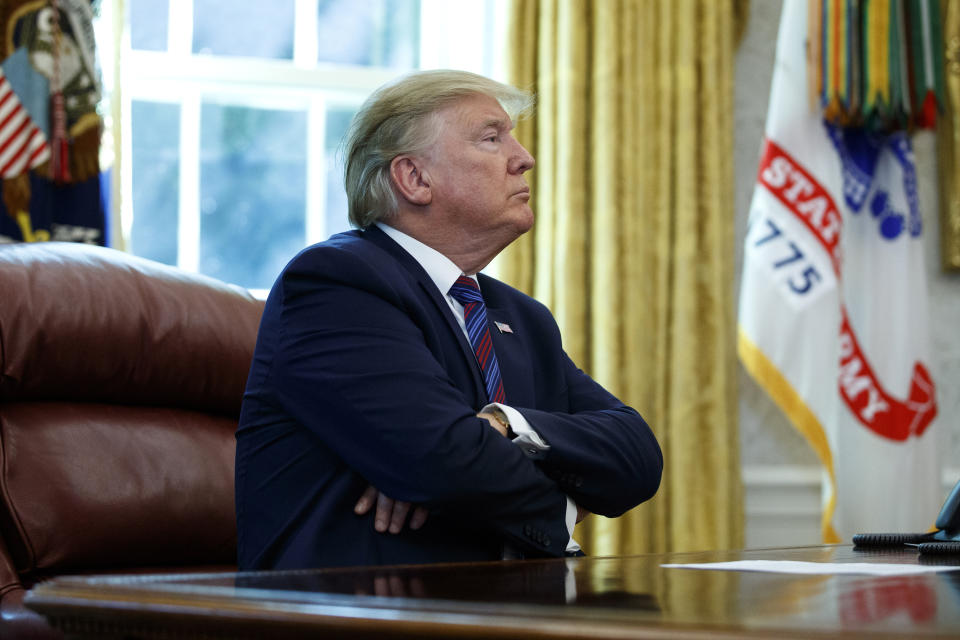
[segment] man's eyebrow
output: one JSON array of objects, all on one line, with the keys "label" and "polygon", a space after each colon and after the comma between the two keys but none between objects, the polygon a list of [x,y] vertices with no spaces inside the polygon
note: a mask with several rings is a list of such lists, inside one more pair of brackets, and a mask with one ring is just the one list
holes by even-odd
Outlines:
[{"label": "man's eyebrow", "polygon": [[498,130],[512,130],[513,126],[512,120],[495,117],[483,121],[477,128],[477,132],[481,132],[486,129],[490,128],[494,128]]}]

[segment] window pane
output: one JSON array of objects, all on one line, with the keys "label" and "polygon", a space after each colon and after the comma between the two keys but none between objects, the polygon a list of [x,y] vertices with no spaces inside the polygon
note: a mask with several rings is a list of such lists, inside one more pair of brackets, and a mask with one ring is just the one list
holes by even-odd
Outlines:
[{"label": "window pane", "polygon": [[368,0],[360,3],[355,0],[319,0],[318,31],[319,62],[336,63],[408,69],[417,68],[419,59],[419,20],[420,11],[419,0]]},{"label": "window pane", "polygon": [[329,109],[326,115],[325,146],[324,152],[325,156],[326,177],[325,228],[328,236],[347,230],[350,226],[347,215],[347,200],[344,188],[342,159],[340,155],[340,147],[351,120],[356,112],[356,108],[346,109]]},{"label": "window pane", "polygon": [[201,213],[200,272],[250,288],[269,288],[281,269],[305,244],[306,144],[307,113],[210,104],[203,104],[201,116],[201,144],[200,209]]},{"label": "window pane", "polygon": [[166,51],[168,38],[168,0],[130,0],[129,11],[131,46],[134,49],[158,51]]},{"label": "window pane", "polygon": [[293,59],[294,20],[294,0],[194,0],[193,53],[284,59]]},{"label": "window pane", "polygon": [[180,114],[179,105],[134,100],[131,104],[132,194],[133,222],[130,241],[132,253],[174,266],[178,261],[179,142]]}]

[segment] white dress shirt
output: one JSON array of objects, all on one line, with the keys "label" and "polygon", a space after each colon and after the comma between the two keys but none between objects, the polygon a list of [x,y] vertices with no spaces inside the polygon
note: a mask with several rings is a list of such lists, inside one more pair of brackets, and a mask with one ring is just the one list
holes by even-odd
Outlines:
[{"label": "white dress shirt", "polygon": [[[469,338],[465,324],[463,306],[449,294],[449,290],[459,277],[463,274],[459,267],[443,254],[410,236],[386,224],[377,222],[378,227],[412,256],[426,272],[448,303],[469,343]],[[512,441],[520,446],[528,457],[539,457],[550,448],[519,411],[501,403],[491,403],[482,408],[481,412],[497,413],[504,418],[516,436]],[[573,528],[576,523],[577,507],[568,496],[565,520],[570,537],[566,549],[567,553],[580,550],[580,546],[572,537]],[[479,284],[474,274],[470,278]],[[504,555],[511,557],[511,553],[507,551]]]}]

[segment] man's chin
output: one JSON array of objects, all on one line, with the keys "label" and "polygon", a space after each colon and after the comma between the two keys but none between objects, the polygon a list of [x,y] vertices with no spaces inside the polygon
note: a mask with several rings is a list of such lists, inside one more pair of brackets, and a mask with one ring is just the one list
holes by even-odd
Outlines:
[{"label": "man's chin", "polygon": [[516,224],[514,225],[518,236],[523,234],[530,230],[534,223],[534,215],[532,210],[529,206],[525,206],[523,212],[517,216]]}]

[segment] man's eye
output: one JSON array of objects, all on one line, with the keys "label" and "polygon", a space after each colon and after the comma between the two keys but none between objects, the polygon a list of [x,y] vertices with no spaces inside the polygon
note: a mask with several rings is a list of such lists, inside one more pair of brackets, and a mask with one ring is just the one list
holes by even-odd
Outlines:
[{"label": "man's eye", "polygon": [[484,140],[486,141],[497,142],[499,141],[499,135],[495,134],[492,134],[487,136]]}]

